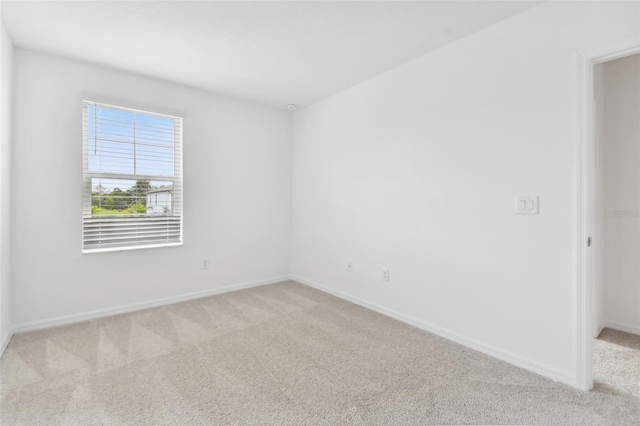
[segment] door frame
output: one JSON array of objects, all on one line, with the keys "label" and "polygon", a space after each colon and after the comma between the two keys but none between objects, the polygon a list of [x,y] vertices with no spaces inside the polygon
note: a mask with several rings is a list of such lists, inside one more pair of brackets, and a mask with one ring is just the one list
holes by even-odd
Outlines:
[{"label": "door frame", "polygon": [[[594,202],[595,190],[595,144],[594,131],[595,127],[594,104],[594,66],[598,64],[640,52],[640,32],[593,48],[578,55],[579,106],[578,111],[578,137],[576,154],[576,178],[577,186],[576,215],[577,219],[576,238],[576,314],[576,387],[586,392],[593,388],[593,336],[596,302],[594,265],[596,261],[594,251],[587,245],[587,239],[594,235],[594,225],[596,214]],[[597,240],[592,244],[599,244]]]}]

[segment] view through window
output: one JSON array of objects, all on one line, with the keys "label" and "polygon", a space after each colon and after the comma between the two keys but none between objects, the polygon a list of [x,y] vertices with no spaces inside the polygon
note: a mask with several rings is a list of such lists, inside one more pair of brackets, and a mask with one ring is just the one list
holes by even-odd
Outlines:
[{"label": "view through window", "polygon": [[84,177],[83,224],[83,248],[84,252],[180,244],[182,240],[182,118],[92,102],[83,101]]}]

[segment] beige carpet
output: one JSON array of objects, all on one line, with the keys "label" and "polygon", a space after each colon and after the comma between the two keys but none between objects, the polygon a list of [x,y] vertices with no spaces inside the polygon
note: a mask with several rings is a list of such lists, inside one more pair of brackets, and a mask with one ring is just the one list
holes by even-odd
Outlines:
[{"label": "beige carpet", "polygon": [[640,400],[640,336],[609,329],[604,329],[595,341],[594,352],[594,390],[601,393],[614,394],[631,394],[635,399]]},{"label": "beige carpet", "polygon": [[[52,329],[14,336],[1,361],[1,425],[72,425],[117,424],[192,425],[219,424],[500,424],[640,424],[640,398],[634,385],[623,384],[625,372],[616,370],[621,379],[608,382],[600,377],[605,370],[599,369],[597,391],[582,393],[376,313],[296,283],[288,282]],[[639,362],[637,355],[625,355],[630,367]],[[599,357],[609,350],[598,345]]]}]

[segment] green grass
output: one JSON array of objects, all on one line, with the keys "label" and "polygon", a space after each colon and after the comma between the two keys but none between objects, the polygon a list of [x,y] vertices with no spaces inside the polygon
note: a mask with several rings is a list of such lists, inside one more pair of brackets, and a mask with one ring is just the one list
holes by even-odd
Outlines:
[{"label": "green grass", "polygon": [[139,204],[136,206],[132,206],[126,209],[122,210],[109,209],[96,206],[92,206],[92,215],[132,215],[137,214],[146,213],[146,208],[143,204]]}]

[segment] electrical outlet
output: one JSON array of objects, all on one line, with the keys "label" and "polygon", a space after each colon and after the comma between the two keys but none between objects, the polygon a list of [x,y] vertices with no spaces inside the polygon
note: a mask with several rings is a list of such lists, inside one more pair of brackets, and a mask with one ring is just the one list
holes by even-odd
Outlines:
[{"label": "electrical outlet", "polygon": [[348,272],[352,272],[353,270],[353,265],[351,261],[349,261],[348,263],[347,261],[346,271]]},{"label": "electrical outlet", "polygon": [[209,259],[203,259],[201,264],[201,268],[204,269],[209,269],[209,265],[210,263]]},{"label": "electrical outlet", "polygon": [[389,268],[386,267],[382,269],[383,274],[382,278],[384,282],[389,282],[390,278],[389,277]]}]

